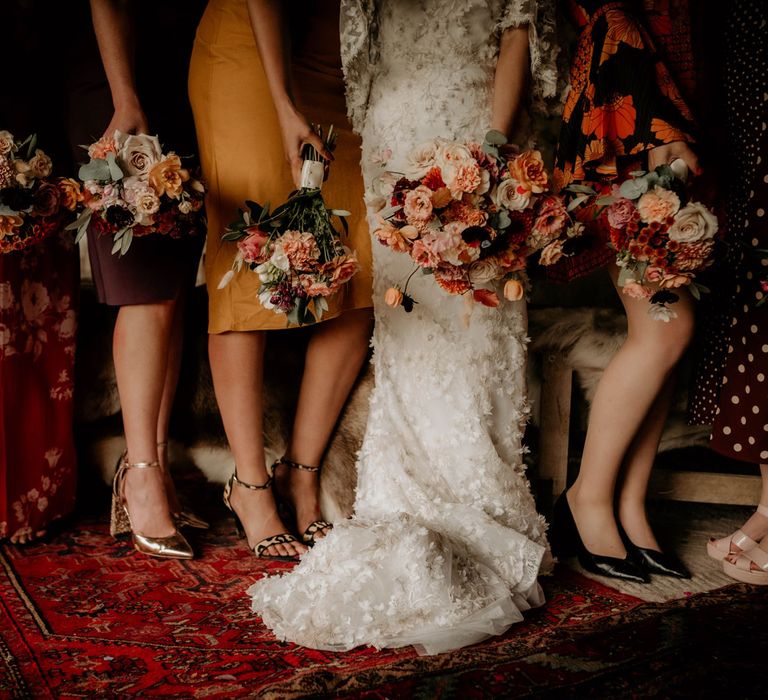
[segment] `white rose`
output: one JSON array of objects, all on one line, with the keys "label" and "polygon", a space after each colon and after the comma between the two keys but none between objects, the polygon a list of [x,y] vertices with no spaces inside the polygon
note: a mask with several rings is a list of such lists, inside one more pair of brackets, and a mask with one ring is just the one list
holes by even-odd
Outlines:
[{"label": "white rose", "polygon": [[699,202],[690,202],[675,215],[674,222],[670,227],[668,233],[670,240],[676,241],[680,243],[692,243],[705,240],[711,240],[718,231],[718,221],[709,209]]},{"label": "white rose", "polygon": [[447,142],[438,148],[435,160],[435,165],[440,168],[443,181],[447,183],[454,180],[460,167],[475,162],[468,148],[458,143]]},{"label": "white rose", "polygon": [[431,140],[417,146],[408,153],[406,160],[405,175],[411,179],[419,179],[425,176],[430,169],[435,166],[435,162],[439,146],[438,140]]},{"label": "white rose", "polygon": [[14,304],[14,294],[10,282],[2,282],[0,285],[0,310],[8,310]]},{"label": "white rose", "polygon": [[123,172],[129,176],[146,176],[149,172],[162,158],[162,150],[157,137],[144,134],[126,136],[118,155]]},{"label": "white rose", "polygon": [[188,200],[184,200],[179,203],[178,208],[181,213],[185,215],[190,213],[192,210],[192,203]]},{"label": "white rose", "polygon": [[513,178],[509,178],[502,181],[497,187],[492,199],[496,205],[512,211],[523,210],[527,208],[530,204],[531,198],[531,192],[522,186],[521,183]]},{"label": "white rose", "polygon": [[487,259],[485,260],[479,260],[471,264],[469,268],[469,275],[470,281],[474,284],[484,284],[499,278],[501,276],[497,263]]}]

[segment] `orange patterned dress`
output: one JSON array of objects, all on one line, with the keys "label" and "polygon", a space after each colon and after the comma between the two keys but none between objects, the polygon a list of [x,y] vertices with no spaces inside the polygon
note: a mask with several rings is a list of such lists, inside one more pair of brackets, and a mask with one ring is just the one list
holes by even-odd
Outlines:
[{"label": "orange patterned dress", "polygon": [[[666,28],[658,13],[649,12],[638,2],[601,2],[597,0],[568,0],[568,9],[579,30],[578,40],[570,71],[570,83],[556,155],[553,182],[558,190],[573,182],[592,182],[602,184],[616,179],[639,166],[644,167],[644,157],[651,148],[676,141],[693,141],[693,117],[646,26],[662,32]],[[595,227],[586,233],[583,243],[586,250],[555,267],[555,277],[575,278],[603,267],[615,256],[607,246],[603,230]]]}]

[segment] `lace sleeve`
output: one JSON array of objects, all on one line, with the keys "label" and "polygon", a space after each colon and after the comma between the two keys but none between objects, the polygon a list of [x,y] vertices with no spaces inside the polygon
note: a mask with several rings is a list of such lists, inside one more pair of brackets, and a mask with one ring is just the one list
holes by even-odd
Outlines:
[{"label": "lace sleeve", "polygon": [[533,95],[534,103],[539,103],[546,99],[556,97],[558,90],[558,80],[557,59],[559,48],[556,37],[555,0],[504,0],[502,11],[496,29],[500,33],[509,28],[528,25],[531,72],[533,80]]},{"label": "lace sleeve", "polygon": [[341,58],[346,88],[347,111],[354,130],[359,133],[363,126],[368,103],[372,79],[377,63],[377,32],[378,0],[341,0],[340,15]]}]

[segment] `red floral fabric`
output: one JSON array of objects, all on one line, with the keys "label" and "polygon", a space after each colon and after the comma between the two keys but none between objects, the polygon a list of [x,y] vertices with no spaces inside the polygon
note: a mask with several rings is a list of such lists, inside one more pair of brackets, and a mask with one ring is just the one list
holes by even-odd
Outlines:
[{"label": "red floral fabric", "polygon": [[73,403],[73,377],[77,321],[76,310],[79,272],[76,251],[69,236],[63,233],[24,251],[0,255],[0,539],[39,535],[52,521],[69,513],[74,505],[76,481],[76,458],[72,431]]}]

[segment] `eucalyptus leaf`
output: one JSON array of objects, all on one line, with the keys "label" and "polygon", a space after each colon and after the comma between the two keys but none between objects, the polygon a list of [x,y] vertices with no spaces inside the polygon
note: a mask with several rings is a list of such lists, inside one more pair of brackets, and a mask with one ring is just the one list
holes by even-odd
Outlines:
[{"label": "eucalyptus leaf", "polygon": [[608,206],[614,203],[617,199],[612,195],[606,195],[597,199],[595,203],[599,206]]},{"label": "eucalyptus leaf", "polygon": [[646,171],[642,170],[637,170],[629,172],[629,175],[635,178],[644,177],[642,176],[646,175]]},{"label": "eucalyptus leaf", "polygon": [[572,184],[565,188],[568,191],[576,193],[591,195],[597,194],[596,190],[591,187],[584,185],[576,184]]},{"label": "eucalyptus leaf", "polygon": [[633,201],[637,199],[648,190],[648,182],[644,177],[625,181],[620,185],[620,192],[622,196]]},{"label": "eucalyptus leaf", "polygon": [[116,158],[114,153],[110,152],[107,156],[106,160],[109,168],[109,175],[113,181],[117,181],[122,179],[124,175],[123,171],[117,163]]},{"label": "eucalyptus leaf", "polygon": [[486,154],[491,156],[497,159],[499,158],[499,152],[498,148],[485,142],[482,146],[482,151]]},{"label": "eucalyptus leaf", "polygon": [[620,288],[624,286],[631,281],[637,282],[638,280],[633,270],[627,267],[622,267],[620,270],[617,283]]},{"label": "eucalyptus leaf", "polygon": [[5,216],[14,216],[19,214],[20,212],[6,205],[2,204],[0,207],[0,215]]},{"label": "eucalyptus leaf", "polygon": [[492,145],[498,146],[502,146],[507,144],[508,140],[506,136],[501,132],[497,130],[489,130],[485,136],[485,142]]},{"label": "eucalyptus leaf", "polygon": [[689,285],[689,290],[691,294],[696,300],[700,300],[701,298],[701,293],[696,284],[694,283],[693,283]]},{"label": "eucalyptus leaf", "polygon": [[88,163],[83,165],[79,168],[78,175],[79,179],[84,181],[89,180],[105,181],[110,179],[110,168],[108,162],[104,159],[93,159]]},{"label": "eucalyptus leaf", "polygon": [[511,225],[511,219],[508,213],[504,210],[500,210],[497,215],[497,226],[499,230],[503,230],[507,228]]},{"label": "eucalyptus leaf", "polygon": [[332,210],[328,210],[331,215],[334,215],[341,218],[342,217],[347,217],[351,216],[351,212],[347,210],[339,209],[330,209]]},{"label": "eucalyptus leaf", "polygon": [[300,325],[299,309],[297,304],[287,315],[287,319],[290,325]]},{"label": "eucalyptus leaf", "polygon": [[116,239],[114,242],[111,252],[113,255],[119,253],[117,252],[121,250],[121,241]]},{"label": "eucalyptus leaf", "polygon": [[29,159],[34,155],[35,149],[37,145],[37,134],[32,134],[28,139],[29,141],[26,158]]},{"label": "eucalyptus leaf", "polygon": [[222,241],[238,241],[245,237],[245,234],[241,231],[233,231],[229,230],[224,233],[221,237]]},{"label": "eucalyptus leaf", "polygon": [[583,203],[588,200],[590,195],[583,194],[577,197],[576,197],[568,204],[567,209],[568,212],[572,211]]}]

